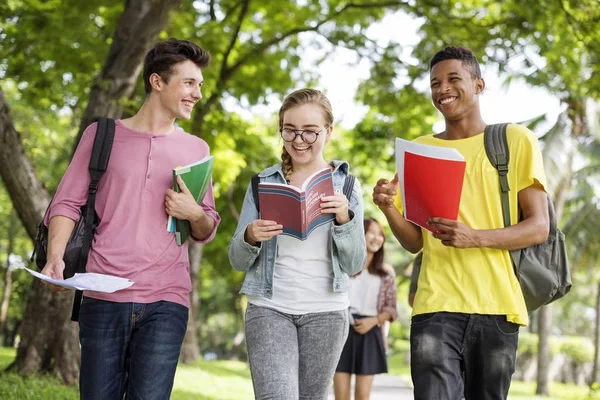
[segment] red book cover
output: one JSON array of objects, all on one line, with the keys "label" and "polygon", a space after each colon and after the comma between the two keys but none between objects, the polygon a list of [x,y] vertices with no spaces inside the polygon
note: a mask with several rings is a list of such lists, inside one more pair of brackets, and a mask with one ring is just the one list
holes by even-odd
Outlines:
[{"label": "red book cover", "polygon": [[399,181],[402,196],[404,216],[408,220],[428,230],[433,231],[426,223],[431,217],[441,217],[457,221],[466,164],[461,154],[455,149],[419,144],[397,139],[396,153]]},{"label": "red book cover", "polygon": [[316,172],[307,178],[300,189],[287,184],[260,182],[258,190],[260,209],[260,218],[264,220],[271,220],[283,225],[283,234],[291,236],[304,241],[315,228],[334,219],[334,214],[320,214],[320,197],[330,196],[334,194],[331,168],[326,168]]}]

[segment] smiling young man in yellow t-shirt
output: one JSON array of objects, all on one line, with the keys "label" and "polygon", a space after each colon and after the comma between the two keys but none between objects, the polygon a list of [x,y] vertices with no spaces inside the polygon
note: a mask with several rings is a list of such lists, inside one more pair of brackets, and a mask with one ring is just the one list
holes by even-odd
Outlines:
[{"label": "smiling young man in yellow t-shirt", "polygon": [[504,229],[498,174],[487,158],[483,138],[486,125],[480,114],[479,97],[485,87],[477,60],[471,51],[458,47],[448,47],[434,55],[430,63],[430,81],[432,101],[445,118],[446,127],[443,133],[416,138],[416,143],[455,148],[466,159],[466,169],[457,221],[436,217],[428,222],[438,233],[431,233],[405,220],[394,201],[397,190],[397,180],[380,180],[374,190],[373,199],[385,215],[395,236],[405,249],[414,253],[422,249],[424,255],[415,298],[411,328],[411,372],[414,385],[415,400],[452,400],[464,397],[468,400],[506,399],[515,363],[519,326],[528,324],[527,310],[510,258],[509,251],[541,243],[546,240],[549,228],[544,171],[537,138],[531,131],[521,125],[508,125],[507,136],[510,155],[508,176],[510,189],[511,220],[521,222]]}]

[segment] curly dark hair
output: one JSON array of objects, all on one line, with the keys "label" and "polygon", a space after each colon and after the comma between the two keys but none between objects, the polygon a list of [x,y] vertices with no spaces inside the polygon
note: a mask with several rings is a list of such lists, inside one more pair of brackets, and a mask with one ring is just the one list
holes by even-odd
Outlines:
[{"label": "curly dark hair", "polygon": [[449,60],[460,60],[465,68],[466,68],[470,71],[473,78],[481,78],[481,72],[478,60],[471,50],[457,46],[448,46],[442,50],[437,52],[430,61],[430,72],[433,66],[442,61]]}]

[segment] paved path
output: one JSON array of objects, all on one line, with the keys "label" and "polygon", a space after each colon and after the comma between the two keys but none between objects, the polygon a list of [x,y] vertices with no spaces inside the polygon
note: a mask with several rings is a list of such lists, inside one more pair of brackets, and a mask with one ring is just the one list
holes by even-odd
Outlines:
[{"label": "paved path", "polygon": [[[371,394],[370,400],[414,400],[411,384],[400,377],[392,375],[382,374],[384,375],[376,375],[374,381],[373,388]],[[331,389],[331,393],[329,396],[328,400],[334,400],[333,389]]]}]

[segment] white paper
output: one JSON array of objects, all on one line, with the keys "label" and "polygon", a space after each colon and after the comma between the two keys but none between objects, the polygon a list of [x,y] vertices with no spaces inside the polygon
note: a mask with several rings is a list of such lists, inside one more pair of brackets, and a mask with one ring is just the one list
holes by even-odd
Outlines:
[{"label": "white paper", "polygon": [[124,278],[109,275],[94,273],[77,273],[71,278],[64,280],[54,279],[28,268],[24,268],[32,275],[44,281],[63,287],[70,289],[87,290],[101,292],[110,293],[130,287],[134,282]]},{"label": "white paper", "polygon": [[[438,146],[427,145],[405,140],[400,138],[396,138],[395,145],[396,164],[398,176],[398,180],[401,193],[401,197],[403,204],[405,203],[404,178],[404,158],[405,152],[434,158],[458,161],[464,161],[464,158],[460,152],[453,148],[449,148]],[[403,215],[406,216],[406,207],[403,207]]]}]

